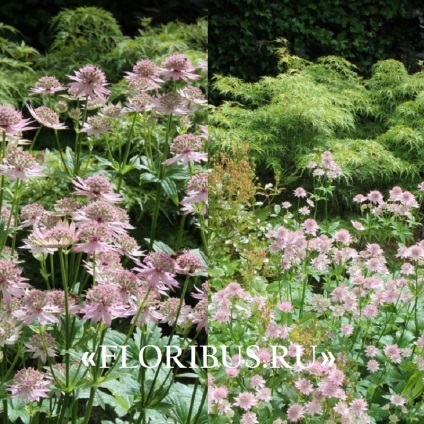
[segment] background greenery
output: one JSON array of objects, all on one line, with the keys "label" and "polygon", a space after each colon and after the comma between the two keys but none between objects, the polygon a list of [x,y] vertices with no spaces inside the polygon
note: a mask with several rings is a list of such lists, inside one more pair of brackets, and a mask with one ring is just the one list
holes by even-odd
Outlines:
[{"label": "background greenery", "polygon": [[280,69],[275,54],[275,48],[281,45],[276,39],[286,39],[291,53],[307,59],[314,59],[326,55],[340,55],[357,65],[362,73],[368,73],[372,65],[378,60],[389,58],[401,59],[410,66],[414,65],[415,53],[424,50],[420,45],[419,22],[413,15],[414,8],[422,6],[422,2],[415,0],[352,0],[348,2],[340,0],[319,0],[315,1],[303,0],[294,1],[288,0],[271,1],[263,0],[233,0],[229,2],[211,0],[209,4],[210,8],[210,73],[230,74],[252,82],[262,75],[276,75]]}]

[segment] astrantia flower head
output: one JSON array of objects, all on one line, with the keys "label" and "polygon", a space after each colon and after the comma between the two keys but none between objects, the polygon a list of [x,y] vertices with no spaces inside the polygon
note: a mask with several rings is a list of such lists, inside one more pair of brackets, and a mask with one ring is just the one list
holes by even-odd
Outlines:
[{"label": "astrantia flower head", "polygon": [[68,85],[75,90],[76,96],[86,96],[93,100],[96,96],[103,100],[110,94],[110,90],[106,89],[107,81],[104,72],[98,67],[91,65],[87,65],[74,72],[75,76],[68,76],[71,80],[76,81],[68,84]]},{"label": "astrantia flower head", "polygon": [[51,228],[43,229],[45,228],[36,228],[25,241],[26,242],[23,247],[31,250],[34,256],[36,256],[40,253],[50,254],[60,249],[67,249],[73,246],[78,241],[78,237],[76,231],[75,223],[66,221],[59,221],[56,225]]},{"label": "astrantia flower head", "polygon": [[187,107],[187,100],[179,94],[171,92],[163,95],[159,97],[152,99],[152,106],[154,110],[163,114],[184,115],[189,114],[191,111]]},{"label": "astrantia flower head", "polygon": [[20,328],[17,324],[16,320],[10,316],[2,313],[0,316],[0,347],[4,347],[6,345],[12,345],[16,343],[19,339],[20,333]]},{"label": "astrantia flower head", "polygon": [[287,411],[287,417],[290,423],[291,422],[296,422],[303,418],[305,413],[305,408],[302,406],[297,404],[293,404],[295,405],[290,406]]},{"label": "astrantia flower head", "polygon": [[36,95],[40,94],[43,95],[53,94],[59,91],[62,91],[66,89],[66,87],[62,86],[56,77],[50,76],[43,76],[36,82],[35,87],[30,89],[30,95]]},{"label": "astrantia flower head", "polygon": [[57,113],[48,107],[44,106],[37,107],[35,110],[31,106],[27,105],[29,111],[35,120],[44,126],[50,128],[58,130],[67,129],[65,125],[59,122],[59,117]]},{"label": "astrantia flower head", "polygon": [[236,398],[233,406],[237,406],[247,411],[257,404],[257,401],[255,397],[252,393],[246,392],[241,392]]},{"label": "astrantia flower head", "polygon": [[85,132],[88,136],[92,136],[95,138],[99,138],[103,134],[109,132],[110,128],[109,122],[103,117],[99,115],[90,116],[84,124],[81,132]]},{"label": "astrantia flower head", "polygon": [[23,368],[16,373],[13,380],[13,384],[8,389],[12,394],[12,398],[19,398],[23,401],[37,402],[42,398],[47,398],[50,389],[51,381],[46,376],[46,375],[32,368]]},{"label": "astrantia flower head", "polygon": [[55,202],[54,209],[57,215],[70,216],[74,212],[81,206],[79,202],[76,199],[68,197],[63,198]]},{"label": "astrantia flower head", "polygon": [[208,204],[208,172],[202,172],[193,176],[189,181],[187,186],[186,195],[180,203],[184,206],[183,211],[186,213],[194,213],[196,209],[194,208],[199,204],[204,206],[200,209],[200,214],[203,215],[206,213],[206,208]]},{"label": "astrantia flower head", "polygon": [[198,254],[186,250],[183,254],[178,257],[176,261],[177,267],[177,272],[184,274],[193,274],[197,272],[204,271],[206,269],[201,259]]},{"label": "astrantia flower head", "polygon": [[148,111],[152,109],[152,97],[147,94],[143,93],[141,93],[137,95],[128,99],[127,107],[125,109],[129,111],[139,112]]},{"label": "astrantia flower head", "polygon": [[73,183],[77,190],[73,193],[77,195],[86,196],[90,200],[99,199],[104,200],[108,202],[113,203],[119,202],[123,200],[122,196],[118,194],[113,192],[112,185],[108,178],[98,175],[96,175],[83,179],[77,176],[75,181]]},{"label": "astrantia flower head", "polygon": [[4,106],[0,106],[0,131],[4,131],[8,135],[14,136],[26,130],[34,129],[34,127],[29,127],[30,119],[24,119],[21,112],[16,110],[10,106],[2,105]]},{"label": "astrantia flower head", "polygon": [[188,318],[193,324],[197,324],[196,328],[196,332],[200,332],[199,331],[204,328],[207,333],[208,329],[208,299],[203,299],[199,301],[188,315]]},{"label": "astrantia flower head", "polygon": [[202,106],[208,104],[204,94],[200,88],[192,86],[189,86],[177,91],[181,96],[187,99],[187,108],[193,112],[197,110]]},{"label": "astrantia flower head", "polygon": [[22,222],[20,227],[24,227],[36,225],[39,221],[42,215],[46,211],[42,205],[36,203],[32,203],[23,206],[21,210],[20,217]]},{"label": "astrantia flower head", "polygon": [[43,363],[46,363],[48,357],[52,357],[56,356],[55,349],[56,344],[54,338],[51,334],[47,333],[43,333],[42,335],[38,334],[34,335],[29,342],[25,343],[25,345],[27,348],[27,352],[33,353],[32,358],[40,358]]},{"label": "astrantia flower head", "polygon": [[180,298],[171,297],[161,302],[159,310],[163,317],[161,320],[162,323],[166,323],[171,326],[174,326],[178,313],[178,326],[190,326],[191,324],[187,317],[191,310],[192,309],[183,302],[180,309],[180,305],[181,301]]},{"label": "astrantia flower head", "polygon": [[307,195],[307,193],[305,189],[301,187],[299,187],[294,190],[294,196],[297,197],[306,197]]},{"label": "astrantia flower head", "polygon": [[15,221],[14,217],[11,212],[10,209],[5,206],[2,206],[0,210],[0,220],[4,223],[2,224],[6,227],[9,222],[11,228],[15,226]]},{"label": "astrantia flower head", "polygon": [[79,243],[72,249],[76,252],[85,252],[91,254],[101,252],[106,252],[114,249],[112,245],[111,246],[112,238],[111,231],[103,224],[99,224],[95,222],[86,222],[79,227],[78,234],[79,239],[80,243]]},{"label": "astrantia flower head", "polygon": [[165,165],[170,165],[177,162],[182,161],[183,165],[187,165],[191,162],[195,162],[199,163],[203,161],[207,161],[207,154],[199,151],[202,149],[202,143],[199,136],[191,134],[185,134],[176,137],[173,141],[170,148],[171,153],[177,153],[173,158],[169,159],[164,162]]},{"label": "astrantia flower head", "polygon": [[113,318],[118,317],[126,317],[127,312],[120,298],[118,289],[116,286],[109,284],[101,284],[92,288],[87,292],[86,301],[86,305],[81,309],[81,313],[85,313],[83,319],[89,319],[95,323],[101,320],[108,326],[110,326]]},{"label": "astrantia flower head", "polygon": [[125,233],[125,229],[132,229],[133,227],[128,223],[128,219],[125,215],[121,214],[121,209],[106,201],[102,200],[98,200],[85,206],[73,214],[74,220],[81,222],[93,222],[99,224],[104,224],[113,232],[117,234],[121,234]]},{"label": "astrantia flower head", "polygon": [[45,325],[48,323],[60,323],[56,315],[60,312],[59,308],[49,302],[48,292],[39,290],[29,290],[26,294],[22,301],[20,306],[17,310],[13,311],[13,315],[20,321],[22,321],[25,325],[29,325],[36,321],[38,321],[41,325]]},{"label": "astrantia flower head", "polygon": [[157,288],[161,292],[166,294],[165,287],[170,288],[178,287],[179,283],[172,277],[175,273],[175,261],[168,254],[161,252],[152,252],[143,260],[144,264],[139,263],[139,267],[134,268],[134,270],[144,277],[148,279],[149,284],[153,287]]},{"label": "astrantia flower head", "polygon": [[130,83],[134,83],[139,86],[143,86],[143,90],[151,90],[161,88],[161,83],[165,82],[159,78],[159,74],[161,70],[153,61],[147,59],[143,59],[138,61],[133,68],[133,72],[126,72],[127,75],[125,77]]},{"label": "astrantia flower head", "polygon": [[199,78],[199,75],[192,73],[195,69],[192,64],[186,56],[181,54],[175,54],[168,57],[162,64],[165,69],[163,70],[163,74],[166,79],[172,79],[176,81],[181,79],[187,82],[191,79],[191,80],[195,80]]},{"label": "astrantia flower head", "polygon": [[145,253],[141,250],[136,240],[132,237],[126,234],[120,234],[116,236],[115,244],[118,254],[124,255],[134,260],[136,260]]},{"label": "astrantia flower head", "polygon": [[24,282],[28,279],[21,276],[22,270],[16,266],[17,265],[12,262],[4,259],[0,259],[0,291],[3,297],[3,302],[9,303],[12,297],[22,297],[25,293],[25,289],[30,288],[30,285]]},{"label": "astrantia flower head", "polygon": [[19,149],[16,149],[9,153],[7,157],[3,159],[3,164],[0,165],[0,175],[8,175],[12,179],[19,179],[24,180],[29,177],[38,176],[44,176],[43,172],[43,167],[39,165],[33,156],[29,153]]}]

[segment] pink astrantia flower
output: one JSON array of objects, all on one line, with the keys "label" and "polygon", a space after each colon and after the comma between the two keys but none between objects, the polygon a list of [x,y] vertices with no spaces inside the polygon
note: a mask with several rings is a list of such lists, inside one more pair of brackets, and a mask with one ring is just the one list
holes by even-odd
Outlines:
[{"label": "pink astrantia flower", "polygon": [[100,284],[88,290],[86,297],[86,305],[79,311],[84,314],[83,319],[89,319],[95,323],[102,321],[108,326],[110,327],[113,318],[120,317],[124,317],[128,314],[125,306],[121,301],[117,287],[111,284]]},{"label": "pink astrantia flower", "polygon": [[295,405],[290,406],[287,411],[287,417],[290,422],[298,422],[302,417],[303,419],[305,412],[305,408],[302,406],[297,404],[293,404]]},{"label": "pink astrantia flower", "polygon": [[300,225],[304,228],[305,232],[305,233],[310,234],[315,236],[320,227],[319,226],[317,222],[313,219],[307,219]]},{"label": "pink astrantia flower", "polygon": [[28,110],[35,120],[44,126],[53,129],[57,130],[68,129],[64,124],[59,122],[59,117],[57,113],[48,107],[44,106],[37,107],[35,110],[31,106],[27,105]]},{"label": "pink astrantia flower", "polygon": [[200,272],[207,270],[205,266],[199,255],[193,252],[186,250],[177,258],[176,263],[176,271],[181,274],[189,274],[191,275]]},{"label": "pink astrantia flower", "polygon": [[30,89],[30,95],[39,95],[37,94],[46,95],[53,94],[59,91],[64,91],[67,87],[62,86],[56,77],[50,76],[42,76],[36,83],[34,87]]},{"label": "pink astrantia flower", "polygon": [[0,132],[2,131],[9,135],[14,136],[19,134],[23,131],[34,129],[34,127],[27,126],[30,124],[30,119],[24,119],[21,112],[14,109],[13,107],[5,105],[0,105]]},{"label": "pink astrantia flower", "polygon": [[102,252],[107,252],[114,249],[111,244],[112,240],[112,235],[110,230],[103,224],[88,222],[83,224],[79,228],[78,233],[78,237],[80,242],[74,247],[73,251],[78,252],[85,252],[89,254],[97,253]]},{"label": "pink astrantia flower", "polygon": [[396,395],[390,395],[390,401],[394,406],[401,407],[406,403],[406,399],[399,395],[394,394]]},{"label": "pink astrantia flower", "polygon": [[177,91],[181,96],[187,100],[187,108],[192,112],[197,111],[200,107],[205,105],[208,103],[206,98],[203,92],[199,87],[189,86]]},{"label": "pink astrantia flower", "polygon": [[40,220],[42,216],[45,211],[44,206],[37,203],[29,203],[31,204],[24,205],[21,210],[20,216],[21,220],[21,228],[32,226],[36,226]]},{"label": "pink astrantia flower", "polygon": [[186,195],[181,202],[183,206],[182,210],[186,213],[193,213],[196,211],[196,207],[200,206],[201,209],[199,213],[202,215],[206,214],[208,202],[208,172],[202,172],[193,176],[189,181],[187,186]]},{"label": "pink astrantia flower", "polygon": [[177,93],[170,92],[156,98],[152,98],[151,102],[153,110],[167,115],[171,114],[176,115],[186,115],[192,112],[187,107],[187,101],[184,97]]},{"label": "pink astrantia flower", "polygon": [[255,397],[252,393],[246,392],[241,392],[236,398],[233,406],[237,406],[247,411],[257,404],[257,401]]},{"label": "pink astrantia flower", "polygon": [[6,314],[0,313],[0,320],[1,323],[0,328],[0,347],[4,347],[6,345],[14,345],[20,338],[20,332],[21,326],[17,325],[16,321],[10,314]]},{"label": "pink astrantia flower", "polygon": [[29,177],[40,176],[44,176],[43,171],[43,167],[39,165],[32,155],[29,153],[19,149],[16,149],[9,153],[7,157],[3,159],[3,164],[0,165],[0,174],[9,176],[11,180],[16,179],[25,180]]},{"label": "pink astrantia flower", "polygon": [[105,88],[107,84],[106,77],[103,71],[98,67],[91,65],[87,65],[74,72],[74,76],[67,75],[69,78],[76,82],[69,83],[68,86],[75,90],[75,95],[84,97],[88,96],[89,99],[93,99],[97,97],[104,101],[110,93],[110,90]]},{"label": "pink astrantia flower", "polygon": [[196,70],[188,58],[184,55],[180,54],[175,54],[168,57],[162,64],[164,68],[161,74],[167,79],[173,79],[175,82],[181,79],[187,82],[190,80],[196,80],[200,76],[192,72]]},{"label": "pink astrantia flower", "polygon": [[133,67],[132,72],[127,72],[125,77],[129,82],[138,87],[142,87],[146,91],[160,88],[162,83],[165,82],[159,78],[159,75],[162,70],[152,61],[147,59],[143,59],[138,61]]},{"label": "pink astrantia flower", "polygon": [[357,230],[360,231],[364,231],[365,229],[365,228],[361,222],[352,220],[351,222],[353,227]]},{"label": "pink astrantia flower", "polygon": [[294,196],[297,197],[306,197],[307,195],[307,193],[305,189],[301,187],[299,187],[294,190]]},{"label": "pink astrantia flower", "polygon": [[173,141],[170,148],[171,152],[177,154],[174,157],[163,162],[163,164],[168,165],[181,161],[184,165],[188,165],[191,162],[195,162],[199,163],[203,161],[207,161],[207,154],[199,151],[202,149],[202,143],[199,136],[191,134],[185,134],[176,137]]},{"label": "pink astrantia flower", "polygon": [[60,313],[60,309],[51,303],[48,294],[48,292],[39,290],[29,290],[24,296],[20,305],[13,313],[13,316],[26,325],[31,325],[34,321],[38,321],[41,325],[45,325],[48,323],[59,323],[59,320],[56,315]]},{"label": "pink astrantia flower", "polygon": [[346,245],[350,244],[353,240],[351,235],[348,230],[344,229],[343,229],[336,231],[333,236],[334,240],[338,242],[342,243]]},{"label": "pink astrantia flower", "polygon": [[114,244],[117,252],[122,255],[126,256],[133,260],[138,260],[140,256],[144,256],[144,251],[141,251],[138,244],[134,238],[126,234],[118,234],[115,238]]},{"label": "pink astrantia flower", "polygon": [[43,363],[46,363],[48,357],[53,357],[57,356],[55,352],[56,342],[52,335],[48,333],[41,334],[35,334],[29,342],[25,343],[27,353],[28,352],[33,353],[32,358],[40,358]]},{"label": "pink astrantia flower", "polygon": [[379,204],[383,203],[383,196],[380,191],[375,190],[368,193],[367,198],[371,203],[375,204]]},{"label": "pink astrantia flower", "polygon": [[368,408],[367,403],[364,399],[360,398],[361,399],[356,399],[352,401],[349,407],[349,411],[355,415],[359,415],[365,412]]},{"label": "pink astrantia flower", "polygon": [[133,229],[134,227],[128,223],[128,217],[123,209],[116,206],[104,200],[97,200],[94,202],[89,204],[74,212],[72,216],[78,223],[90,223],[104,225],[110,232],[110,233],[115,235],[120,234],[125,234],[127,229]]},{"label": "pink astrantia flower", "polygon": [[312,393],[314,389],[313,390],[313,385],[311,384],[309,380],[303,378],[298,380],[295,383],[295,387],[303,394],[308,395]]},{"label": "pink astrantia flower", "polygon": [[81,132],[85,132],[88,136],[92,136],[96,139],[100,137],[101,135],[110,131],[110,125],[106,118],[98,115],[88,117],[87,122],[84,123]]},{"label": "pink astrantia flower", "polygon": [[282,312],[289,313],[293,311],[293,305],[288,301],[285,301],[281,302],[277,305],[278,309],[282,311]]},{"label": "pink astrantia flower", "polygon": [[368,361],[366,366],[367,370],[371,373],[374,373],[377,372],[380,368],[379,362],[373,359]]},{"label": "pink astrantia flower", "polygon": [[240,419],[240,424],[255,424],[259,423],[257,415],[253,412],[247,412],[242,415]]},{"label": "pink astrantia flower", "polygon": [[128,101],[127,105],[124,109],[130,112],[135,112],[140,113],[138,112],[148,111],[152,109],[152,97],[144,93],[141,93],[137,95],[128,99]]},{"label": "pink astrantia flower", "polygon": [[21,248],[30,249],[33,255],[37,257],[40,253],[51,254],[61,249],[66,249],[72,247],[77,242],[78,238],[76,231],[75,223],[66,221],[60,221],[51,228],[35,228],[28,238],[24,240],[25,244]]},{"label": "pink astrantia flower", "polygon": [[179,283],[173,277],[175,274],[175,261],[168,254],[161,252],[152,252],[143,260],[144,264],[138,262],[138,267],[134,268],[134,270],[147,279],[149,283],[152,287],[157,288],[162,293],[166,294],[165,288],[172,289],[179,286]]},{"label": "pink astrantia flower", "polygon": [[19,398],[24,402],[30,401],[31,402],[36,402],[43,398],[47,398],[50,390],[51,382],[49,378],[44,374],[32,368],[23,368],[16,373],[13,380],[13,384],[8,389],[12,394],[12,398]]},{"label": "pink astrantia flower", "polygon": [[23,297],[25,294],[25,290],[31,287],[29,284],[25,283],[27,279],[21,276],[22,270],[19,268],[12,262],[0,258],[0,291],[2,294],[4,302],[9,303],[12,297]]},{"label": "pink astrantia flower", "polygon": [[104,200],[110,203],[115,203],[120,202],[124,199],[121,195],[113,192],[112,185],[108,178],[100,175],[96,175],[83,179],[77,176],[73,183],[73,184],[76,189],[74,194],[78,195],[85,196],[90,200],[99,199]]}]

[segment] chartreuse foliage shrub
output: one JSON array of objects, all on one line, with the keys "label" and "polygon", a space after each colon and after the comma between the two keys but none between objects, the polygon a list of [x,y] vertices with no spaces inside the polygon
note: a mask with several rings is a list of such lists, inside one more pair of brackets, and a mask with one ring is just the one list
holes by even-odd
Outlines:
[{"label": "chartreuse foliage shrub", "polygon": [[213,125],[214,145],[228,150],[245,144],[249,145],[257,164],[259,175],[275,172],[281,176],[286,184],[301,178],[307,162],[318,159],[318,153],[329,149],[343,170],[342,192],[350,191],[349,186],[386,186],[402,178],[404,185],[415,184],[424,166],[424,72],[409,74],[402,63],[395,60],[378,61],[372,68],[372,75],[367,79],[360,77],[355,66],[346,60],[335,56],[324,57],[313,63],[286,54],[282,59],[287,67],[287,71],[274,77],[265,77],[255,83],[249,83],[235,77],[216,76],[214,87],[227,99],[210,114],[210,120]]},{"label": "chartreuse foliage shrub", "polygon": [[23,92],[28,80],[32,80],[34,76],[33,66],[37,59],[39,54],[35,49],[27,45],[23,42],[19,43],[10,39],[18,32],[13,27],[0,23],[0,104],[4,103],[15,104],[17,99],[21,98]]}]

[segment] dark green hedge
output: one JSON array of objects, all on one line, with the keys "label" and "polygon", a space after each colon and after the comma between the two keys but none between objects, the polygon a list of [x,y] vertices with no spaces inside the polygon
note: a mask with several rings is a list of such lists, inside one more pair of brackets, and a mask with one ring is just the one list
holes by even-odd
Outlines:
[{"label": "dark green hedge", "polygon": [[372,64],[381,59],[390,58],[400,59],[410,67],[415,61],[415,56],[419,51],[419,30],[418,19],[413,17],[413,9],[421,3],[416,0],[283,0],[274,1],[262,0],[233,0],[229,1],[209,0],[210,16],[210,73],[230,74],[252,82],[262,75],[274,75],[278,72],[275,50],[279,45],[274,41],[278,38],[287,38],[290,53],[312,60],[325,55],[340,55],[357,65],[366,75]]}]

